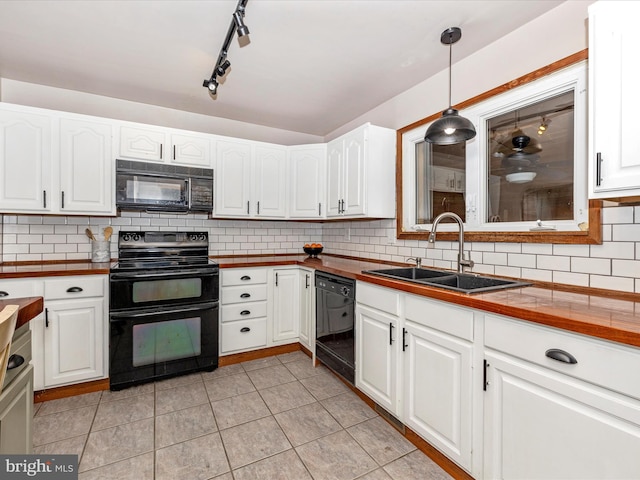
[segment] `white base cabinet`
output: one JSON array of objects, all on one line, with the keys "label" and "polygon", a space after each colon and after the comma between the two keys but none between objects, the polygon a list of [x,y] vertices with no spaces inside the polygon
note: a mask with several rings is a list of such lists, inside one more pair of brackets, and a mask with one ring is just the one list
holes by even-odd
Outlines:
[{"label": "white base cabinet", "polygon": [[640,369],[640,350],[629,347],[507,318],[486,314],[485,319],[485,337],[486,383],[484,397],[484,478],[632,479],[637,478],[640,471],[640,382],[634,381]]},{"label": "white base cabinet", "polygon": [[274,268],[272,271],[272,340],[274,344],[283,343],[288,343],[299,340],[300,324],[300,272],[298,268]]},{"label": "white base cabinet", "polygon": [[459,465],[472,473],[473,415],[473,368],[474,314],[472,310],[389,289],[359,282],[356,288],[357,303],[356,312],[356,386],[383,407]]},{"label": "white base cabinet", "polygon": [[315,354],[315,331],[316,327],[315,320],[315,281],[314,270],[304,268],[300,268],[299,286],[300,296],[299,294],[300,302],[300,327],[299,340],[306,348],[310,350],[312,354]]}]

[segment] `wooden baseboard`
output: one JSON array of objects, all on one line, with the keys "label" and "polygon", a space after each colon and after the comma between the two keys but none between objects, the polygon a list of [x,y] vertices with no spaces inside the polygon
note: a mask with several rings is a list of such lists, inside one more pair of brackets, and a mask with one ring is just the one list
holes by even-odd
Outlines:
[{"label": "wooden baseboard", "polygon": [[219,357],[219,367],[226,366],[267,357],[296,351],[303,350],[302,344],[297,343],[290,344],[266,348],[258,350],[223,356]]},{"label": "wooden baseboard", "polygon": [[36,391],[34,391],[34,403],[38,403],[46,401],[64,398],[109,389],[109,378],[95,381],[71,385]]}]

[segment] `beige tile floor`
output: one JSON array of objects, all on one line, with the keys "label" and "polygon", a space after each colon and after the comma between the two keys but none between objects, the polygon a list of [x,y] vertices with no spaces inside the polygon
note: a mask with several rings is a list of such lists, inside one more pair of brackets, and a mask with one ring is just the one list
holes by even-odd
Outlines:
[{"label": "beige tile floor", "polygon": [[324,367],[314,368],[309,358],[300,351],[219,368],[211,373],[194,374],[114,392],[104,391],[36,404],[34,423],[34,453],[61,454],[78,454],[80,480],[110,479],[125,480],[254,480],[258,479],[325,480],[385,480],[450,479],[447,474],[380,417]]}]

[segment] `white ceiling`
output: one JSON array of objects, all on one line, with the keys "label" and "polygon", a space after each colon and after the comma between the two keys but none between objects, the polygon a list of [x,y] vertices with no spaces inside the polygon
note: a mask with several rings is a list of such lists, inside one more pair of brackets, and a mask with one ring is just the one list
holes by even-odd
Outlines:
[{"label": "white ceiling", "polygon": [[453,64],[560,4],[561,0],[468,1],[438,0],[248,0],[245,22],[251,33],[249,45],[240,47],[235,37],[228,55],[231,67],[214,100],[202,86],[203,79],[209,78],[238,1],[144,0],[113,1],[87,0],[0,0],[0,77],[80,91],[322,136],[448,67],[448,48],[440,44],[440,32],[453,25],[462,27],[463,39],[453,46]]}]

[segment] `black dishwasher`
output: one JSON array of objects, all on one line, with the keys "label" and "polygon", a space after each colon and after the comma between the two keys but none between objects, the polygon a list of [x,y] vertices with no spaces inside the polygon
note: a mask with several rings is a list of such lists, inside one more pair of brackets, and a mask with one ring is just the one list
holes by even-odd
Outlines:
[{"label": "black dishwasher", "polygon": [[315,276],[316,294],[316,357],[325,365],[350,383],[354,385],[355,375],[355,321],[355,280],[322,272],[316,272]]}]

